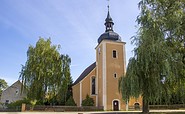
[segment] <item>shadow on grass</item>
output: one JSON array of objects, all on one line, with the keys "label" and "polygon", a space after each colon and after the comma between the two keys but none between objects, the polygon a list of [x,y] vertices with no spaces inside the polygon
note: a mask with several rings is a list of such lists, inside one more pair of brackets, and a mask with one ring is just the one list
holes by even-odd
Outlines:
[{"label": "shadow on grass", "polygon": [[[140,112],[101,112],[103,113],[99,112],[101,113],[91,113],[94,114],[143,114]],[[185,112],[151,112],[148,114],[185,114]]]}]

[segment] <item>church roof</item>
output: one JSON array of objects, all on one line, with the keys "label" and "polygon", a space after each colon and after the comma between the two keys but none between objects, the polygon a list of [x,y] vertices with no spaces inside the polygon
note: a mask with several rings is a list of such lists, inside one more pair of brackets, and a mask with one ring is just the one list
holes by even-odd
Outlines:
[{"label": "church roof", "polygon": [[75,85],[85,78],[96,66],[96,62],[95,62],[92,64],[83,71],[83,72],[73,84],[74,85]]}]

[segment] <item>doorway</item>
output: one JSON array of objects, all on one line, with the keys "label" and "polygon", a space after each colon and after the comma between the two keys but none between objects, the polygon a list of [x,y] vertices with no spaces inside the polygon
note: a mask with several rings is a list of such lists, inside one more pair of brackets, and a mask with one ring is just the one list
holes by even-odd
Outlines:
[{"label": "doorway", "polygon": [[118,100],[114,100],[113,103],[113,110],[115,111],[119,111],[119,101]]}]

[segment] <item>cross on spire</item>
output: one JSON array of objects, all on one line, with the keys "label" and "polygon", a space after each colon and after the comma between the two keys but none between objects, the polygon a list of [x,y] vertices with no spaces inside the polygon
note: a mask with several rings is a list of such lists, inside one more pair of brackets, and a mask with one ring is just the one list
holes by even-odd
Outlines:
[{"label": "cross on spire", "polygon": [[104,31],[108,32],[109,31],[113,31],[113,26],[114,24],[109,12],[109,1],[111,0],[107,0],[108,2],[108,7],[107,5],[108,9],[107,18],[106,17],[105,22],[106,30]]},{"label": "cross on spire", "polygon": [[109,10],[109,4],[110,0],[107,0],[108,4],[107,6],[108,8],[108,12]]}]

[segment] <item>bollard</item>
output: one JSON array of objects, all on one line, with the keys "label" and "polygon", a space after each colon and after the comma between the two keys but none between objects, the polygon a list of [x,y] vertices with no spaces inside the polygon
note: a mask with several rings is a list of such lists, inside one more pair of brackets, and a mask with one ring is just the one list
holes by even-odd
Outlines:
[{"label": "bollard", "polygon": [[26,104],[24,103],[22,103],[21,112],[25,112],[26,110]]}]

